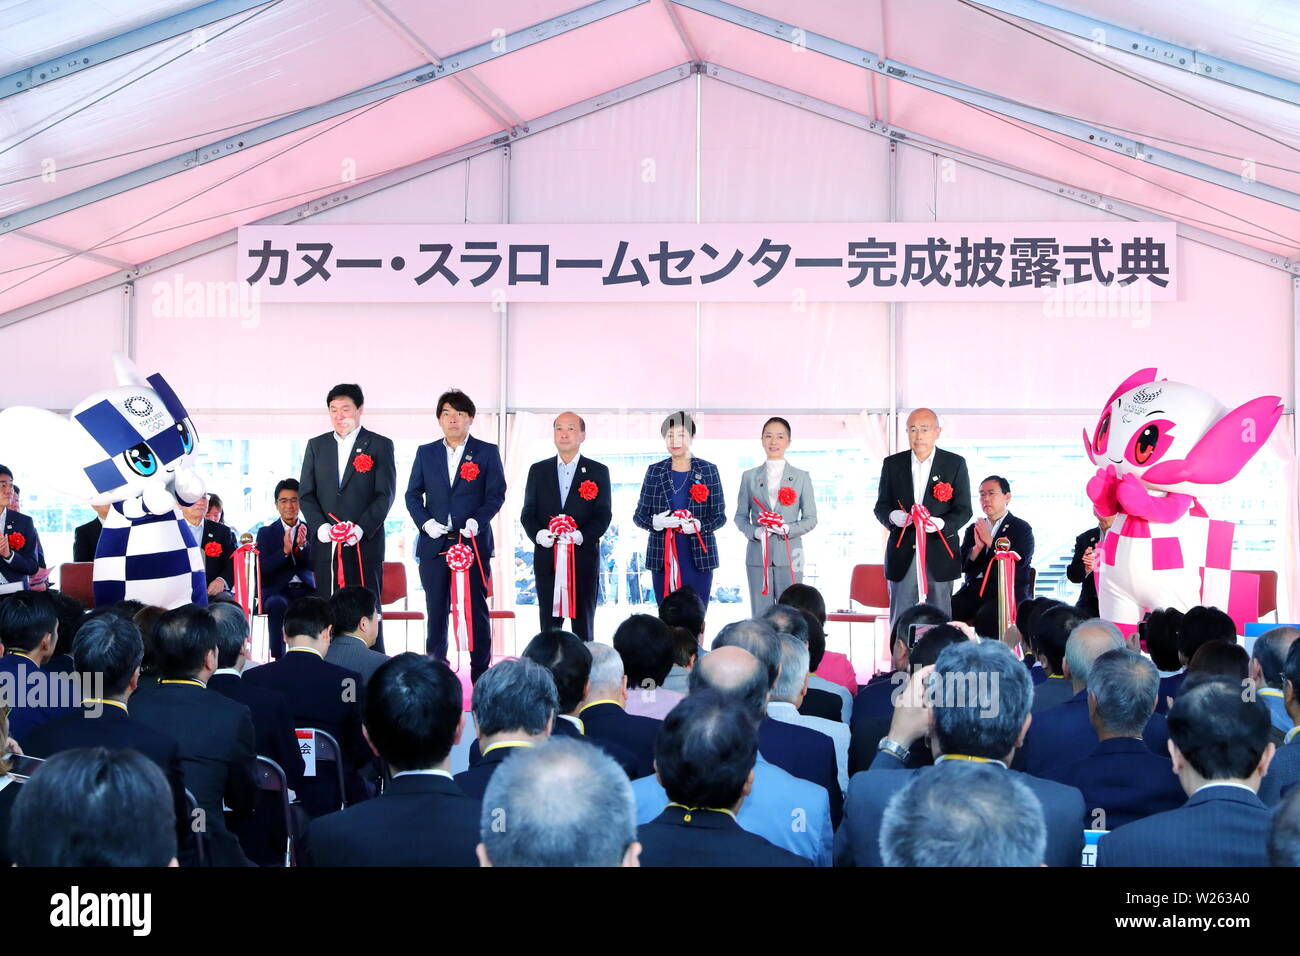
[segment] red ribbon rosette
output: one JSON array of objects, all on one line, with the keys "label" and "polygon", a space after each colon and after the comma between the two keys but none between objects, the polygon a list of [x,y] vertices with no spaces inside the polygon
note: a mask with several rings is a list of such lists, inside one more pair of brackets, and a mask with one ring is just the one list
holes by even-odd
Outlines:
[{"label": "red ribbon rosette", "polygon": [[793,488],[788,486],[784,486],[778,491],[777,500],[780,505],[788,507],[794,505],[797,500],[797,494]]},{"label": "red ribbon rosette", "polygon": [[20,532],[12,532],[7,535],[8,544],[12,550],[21,550],[25,545],[26,541],[25,536]]},{"label": "red ribbon rosette", "polygon": [[203,549],[205,555],[209,557],[220,557],[222,553],[222,547],[220,543],[215,541],[213,541],[206,544]]},{"label": "red ribbon rosette", "polygon": [[[351,521],[339,521],[333,514],[327,515],[336,522],[330,529],[329,535],[333,550],[337,570],[336,579],[338,588],[345,587],[345,578],[343,564],[343,548],[347,540],[358,527]],[[363,566],[360,548],[357,545],[356,550],[359,577],[364,580]]]},{"label": "red ribbon rosette", "polygon": [[[778,513],[764,508],[757,498],[752,498],[759,510],[757,524],[762,527],[776,531],[784,524],[784,518]],[[769,565],[769,554],[768,550],[770,534],[763,534],[763,552],[764,586],[761,594],[766,596],[769,592],[767,573],[766,569]],[[791,584],[795,584],[792,557],[789,544],[788,534],[783,534],[787,552],[791,577]],[[793,499],[793,490],[783,488],[782,492],[790,490]]]},{"label": "red ribbon rosette", "polygon": [[[675,545],[675,537],[678,532],[672,528],[667,528],[663,530],[665,535],[664,544],[665,551],[664,560],[664,596],[681,587],[681,575]],[[692,513],[686,509],[677,509],[670,514],[674,517],[685,520],[694,520]],[[707,554],[707,548],[701,535],[696,534],[703,550]],[[705,487],[700,484],[693,487]],[[705,493],[707,497],[707,487]]]},{"label": "red ribbon rosette", "polygon": [[[571,542],[557,538],[553,546],[554,576],[552,615],[562,619],[572,619],[576,613],[576,571]],[[577,522],[570,516],[561,514],[551,518],[548,524],[548,530],[557,536],[571,533],[578,530]]]},{"label": "red ribbon rosette", "polygon": [[596,483],[590,480],[584,480],[579,486],[578,491],[579,495],[583,500],[592,501],[597,497],[599,489]]},{"label": "red ribbon rosette", "polygon": [[449,605],[453,634],[456,641],[458,670],[461,647],[461,635],[465,636],[466,650],[472,654],[473,642],[472,606],[469,585],[469,570],[476,561],[475,551],[461,541],[444,551],[444,558],[452,575]]},{"label": "red ribbon rosette", "polygon": [[953,491],[951,484],[942,481],[935,484],[933,491],[934,497],[941,502],[946,502],[952,499]]},{"label": "red ribbon rosette", "polygon": [[705,484],[697,482],[690,487],[690,498],[697,503],[702,503],[706,501],[709,495],[709,489]]},{"label": "red ribbon rosette", "polygon": [[364,473],[368,472],[373,468],[374,462],[372,457],[364,453],[359,453],[353,460],[353,466],[355,471],[359,473]]},{"label": "red ribbon rosette", "polygon": [[479,466],[473,462],[465,462],[460,466],[459,474],[462,479],[468,481],[475,481],[480,472]]}]

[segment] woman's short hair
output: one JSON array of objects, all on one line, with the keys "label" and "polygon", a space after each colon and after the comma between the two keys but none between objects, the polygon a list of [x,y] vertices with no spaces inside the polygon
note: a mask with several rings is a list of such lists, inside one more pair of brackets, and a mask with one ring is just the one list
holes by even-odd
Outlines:
[{"label": "woman's short hair", "polygon": [[696,435],[696,425],[692,416],[683,410],[671,414],[665,418],[661,425],[661,437],[665,437],[670,429],[676,427],[683,427],[692,438]]}]

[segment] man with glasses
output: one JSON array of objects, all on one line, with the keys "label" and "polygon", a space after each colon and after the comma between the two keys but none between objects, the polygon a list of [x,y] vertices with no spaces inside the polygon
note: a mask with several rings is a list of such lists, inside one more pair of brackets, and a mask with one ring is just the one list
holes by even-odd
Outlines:
[{"label": "man with glasses", "polygon": [[280,518],[257,530],[256,543],[260,556],[263,594],[262,603],[268,618],[270,656],[278,660],[284,653],[283,621],[287,606],[295,600],[315,593],[316,581],[313,569],[312,538],[306,523],[300,515],[299,481],[290,478],[279,481],[275,489],[274,499]]},{"label": "man with glasses", "polygon": [[979,607],[997,601],[997,580],[990,580],[986,586],[983,581],[990,573],[997,574],[993,559],[997,540],[1007,538],[1010,550],[1020,556],[1014,566],[1014,601],[1016,605],[1030,598],[1030,571],[1034,548],[1034,538],[1031,526],[1023,519],[1010,513],[1008,507],[1012,497],[1009,482],[1004,477],[993,475],[985,479],[979,486],[979,503],[984,515],[966,528],[962,543],[961,556],[965,584],[952,598],[953,619],[973,624]]},{"label": "man with glasses", "polygon": [[39,540],[32,519],[10,507],[13,490],[13,473],[6,467],[0,464],[0,545],[0,594],[26,590],[28,576],[40,571],[39,552]]}]

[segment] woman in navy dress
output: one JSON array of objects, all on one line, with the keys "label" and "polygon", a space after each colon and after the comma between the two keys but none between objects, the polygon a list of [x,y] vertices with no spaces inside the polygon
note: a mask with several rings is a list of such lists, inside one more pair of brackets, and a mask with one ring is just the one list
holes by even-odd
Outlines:
[{"label": "woman in navy dress", "polygon": [[[651,464],[647,469],[633,520],[636,526],[649,531],[647,563],[651,571],[656,603],[675,587],[676,581],[665,582],[665,533],[671,530],[681,586],[690,586],[707,605],[711,594],[713,570],[719,566],[717,544],[714,534],[726,521],[723,491],[716,465],[692,456],[690,447],[697,429],[692,417],[682,410],[664,419],[660,430],[671,457]],[[691,512],[687,518],[675,515],[679,511]]]}]

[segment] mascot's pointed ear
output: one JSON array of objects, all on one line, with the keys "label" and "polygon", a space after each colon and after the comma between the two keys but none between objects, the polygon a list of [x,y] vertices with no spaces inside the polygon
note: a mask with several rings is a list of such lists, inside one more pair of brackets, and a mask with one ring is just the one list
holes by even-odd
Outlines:
[{"label": "mascot's pointed ear", "polygon": [[117,386],[133,386],[148,387],[147,381],[138,371],[135,364],[127,355],[115,351],[112,356]]},{"label": "mascot's pointed ear", "polygon": [[1281,418],[1284,409],[1278,396],[1264,396],[1252,400],[1228,413],[1210,428],[1182,459],[1160,462],[1143,473],[1143,482],[1160,485],[1170,485],[1186,482],[1205,485],[1224,483],[1234,478],[1251,458],[1263,447]]},{"label": "mascot's pointed ear", "polygon": [[0,413],[0,446],[11,460],[6,462],[11,467],[18,467],[32,486],[46,487],[85,500],[96,493],[82,468],[104,457],[103,451],[96,446],[82,427],[67,417],[40,408],[13,406]]}]

